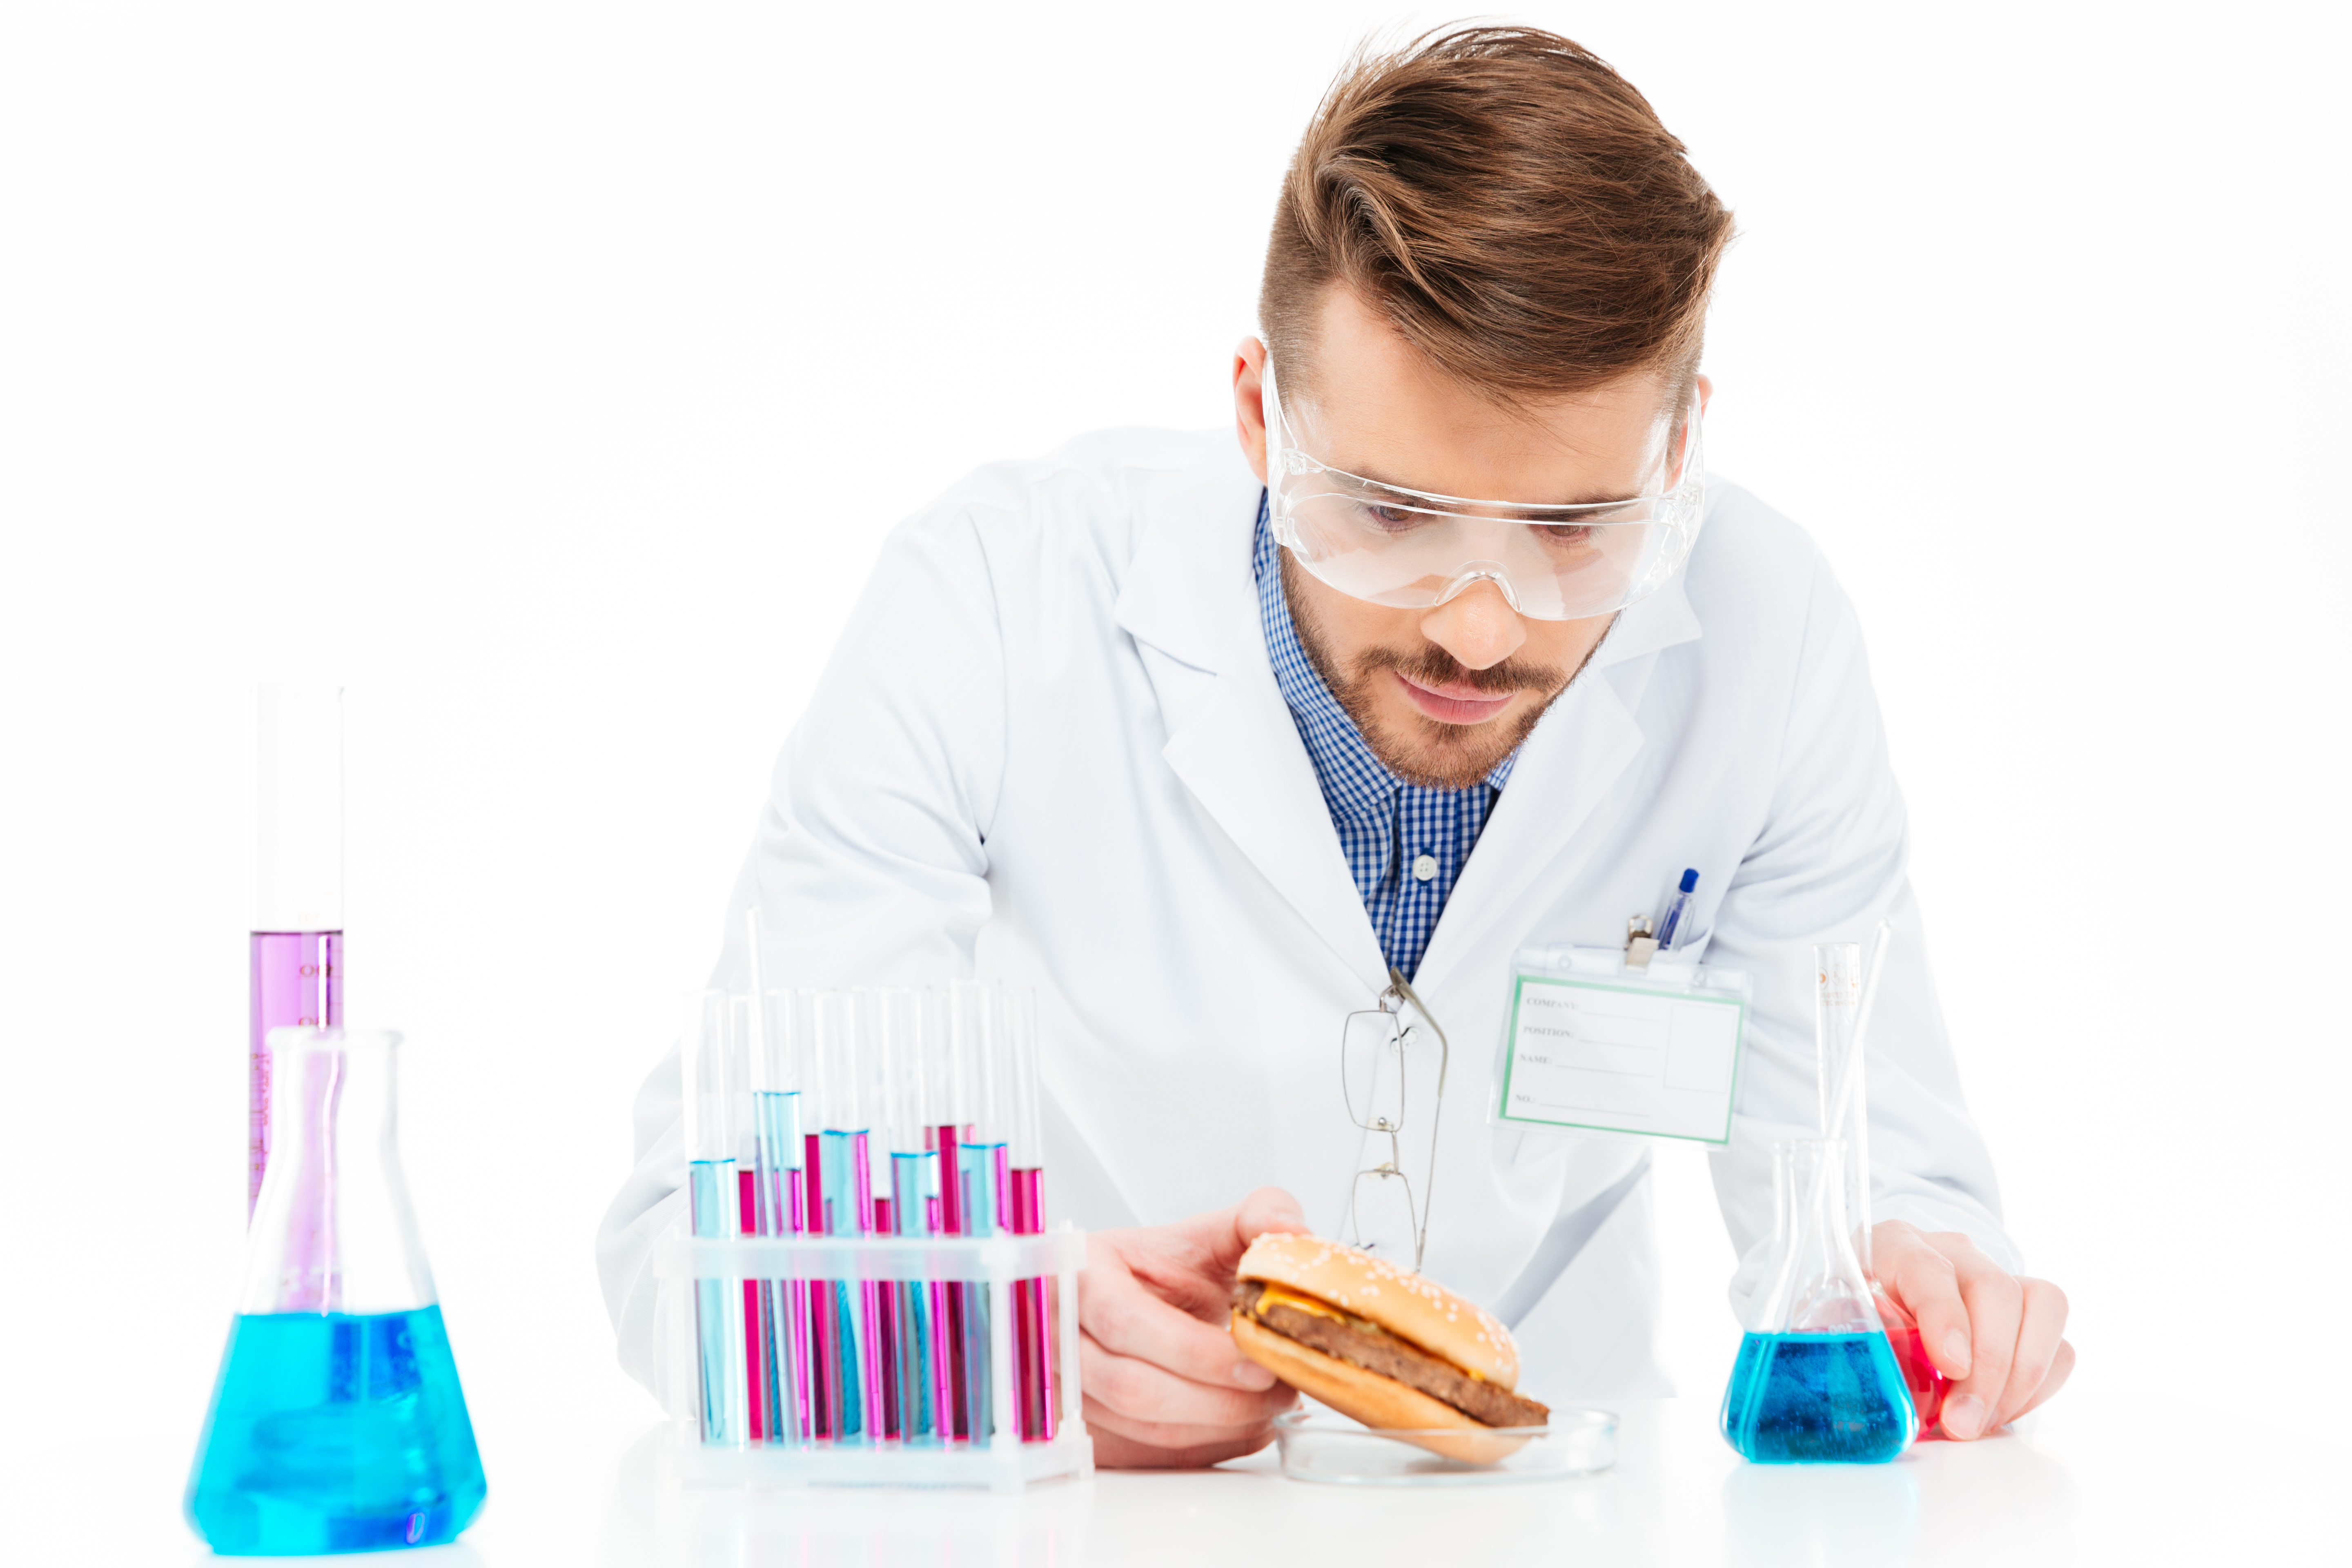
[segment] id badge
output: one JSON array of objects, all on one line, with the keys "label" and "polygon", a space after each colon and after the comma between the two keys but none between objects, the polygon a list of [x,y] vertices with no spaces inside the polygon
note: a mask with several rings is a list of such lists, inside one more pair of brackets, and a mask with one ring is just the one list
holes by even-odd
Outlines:
[{"label": "id badge", "polygon": [[1629,968],[1621,951],[1560,947],[1521,950],[1515,957],[1490,1122],[1517,1130],[1727,1146],[1741,1062],[1745,1019],[1752,991],[1748,973],[1654,960],[1646,971]]}]

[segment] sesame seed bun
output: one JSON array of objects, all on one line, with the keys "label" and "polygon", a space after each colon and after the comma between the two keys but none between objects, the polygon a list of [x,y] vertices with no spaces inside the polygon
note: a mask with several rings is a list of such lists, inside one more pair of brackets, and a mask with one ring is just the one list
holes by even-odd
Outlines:
[{"label": "sesame seed bun", "polygon": [[1372,1428],[1390,1429],[1399,1439],[1462,1463],[1484,1465],[1497,1462],[1525,1445],[1527,1437],[1500,1436],[1463,1413],[1401,1382],[1339,1361],[1262,1327],[1246,1317],[1235,1315],[1229,1325],[1236,1348],[1290,1385]]},{"label": "sesame seed bun", "polygon": [[1486,1311],[1423,1278],[1361,1251],[1317,1237],[1270,1233],[1259,1236],[1245,1251],[1237,1268],[1238,1279],[1277,1285],[1336,1306],[1455,1366],[1507,1391],[1515,1391],[1519,1369],[1516,1345],[1507,1330]]}]

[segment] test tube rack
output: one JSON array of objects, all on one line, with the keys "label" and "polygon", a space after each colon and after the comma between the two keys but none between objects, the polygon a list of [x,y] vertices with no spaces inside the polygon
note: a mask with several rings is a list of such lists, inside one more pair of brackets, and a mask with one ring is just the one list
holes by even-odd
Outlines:
[{"label": "test tube rack", "polygon": [[[673,1233],[656,1250],[657,1343],[661,1346],[660,1391],[673,1426],[662,1468],[687,1486],[753,1488],[833,1485],[982,1488],[1012,1492],[1039,1481],[1091,1477],[1094,1449],[1081,1415],[1076,1276],[1086,1258],[1086,1237],[1067,1225],[1041,1234],[911,1237],[808,1236],[705,1237]],[[952,1281],[985,1288],[992,1305],[989,1314],[992,1430],[983,1440],[710,1441],[705,1437],[705,1382],[698,1358],[695,1295],[700,1281],[726,1281],[739,1296],[744,1281]],[[1013,1344],[1014,1283],[1041,1279],[1057,1282],[1059,1303],[1050,1318],[1060,1420],[1051,1439],[1024,1442],[1018,1435]]]}]

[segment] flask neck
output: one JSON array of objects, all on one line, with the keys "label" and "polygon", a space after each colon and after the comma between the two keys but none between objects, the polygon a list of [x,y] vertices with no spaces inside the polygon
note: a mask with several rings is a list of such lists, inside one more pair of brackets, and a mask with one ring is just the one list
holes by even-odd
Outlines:
[{"label": "flask neck", "polygon": [[1756,1332],[1864,1332],[1883,1328],[1847,1228],[1843,1178],[1846,1144],[1841,1139],[1785,1141],[1775,1144],[1776,1256],[1749,1326]]},{"label": "flask neck", "polygon": [[386,1313],[415,1310],[436,1300],[397,1160],[395,1104],[396,1033],[305,1028],[272,1031],[275,1144],[248,1231],[246,1275],[238,1309],[242,1313]]}]

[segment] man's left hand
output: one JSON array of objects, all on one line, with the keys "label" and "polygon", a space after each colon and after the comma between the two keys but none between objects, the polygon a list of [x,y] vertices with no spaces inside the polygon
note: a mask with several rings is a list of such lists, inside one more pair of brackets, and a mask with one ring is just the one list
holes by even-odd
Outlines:
[{"label": "man's left hand", "polygon": [[2010,1276],[1960,1233],[1924,1233],[1903,1221],[1886,1221],[1873,1227],[1874,1272],[1898,1304],[1914,1316],[1928,1359],[1951,1381],[1938,1426],[1946,1437],[1969,1440],[1999,1428],[2043,1403],[2062,1387],[2074,1367],[2074,1351],[2063,1336],[2069,1306],[2062,1289],[2046,1280]]}]

